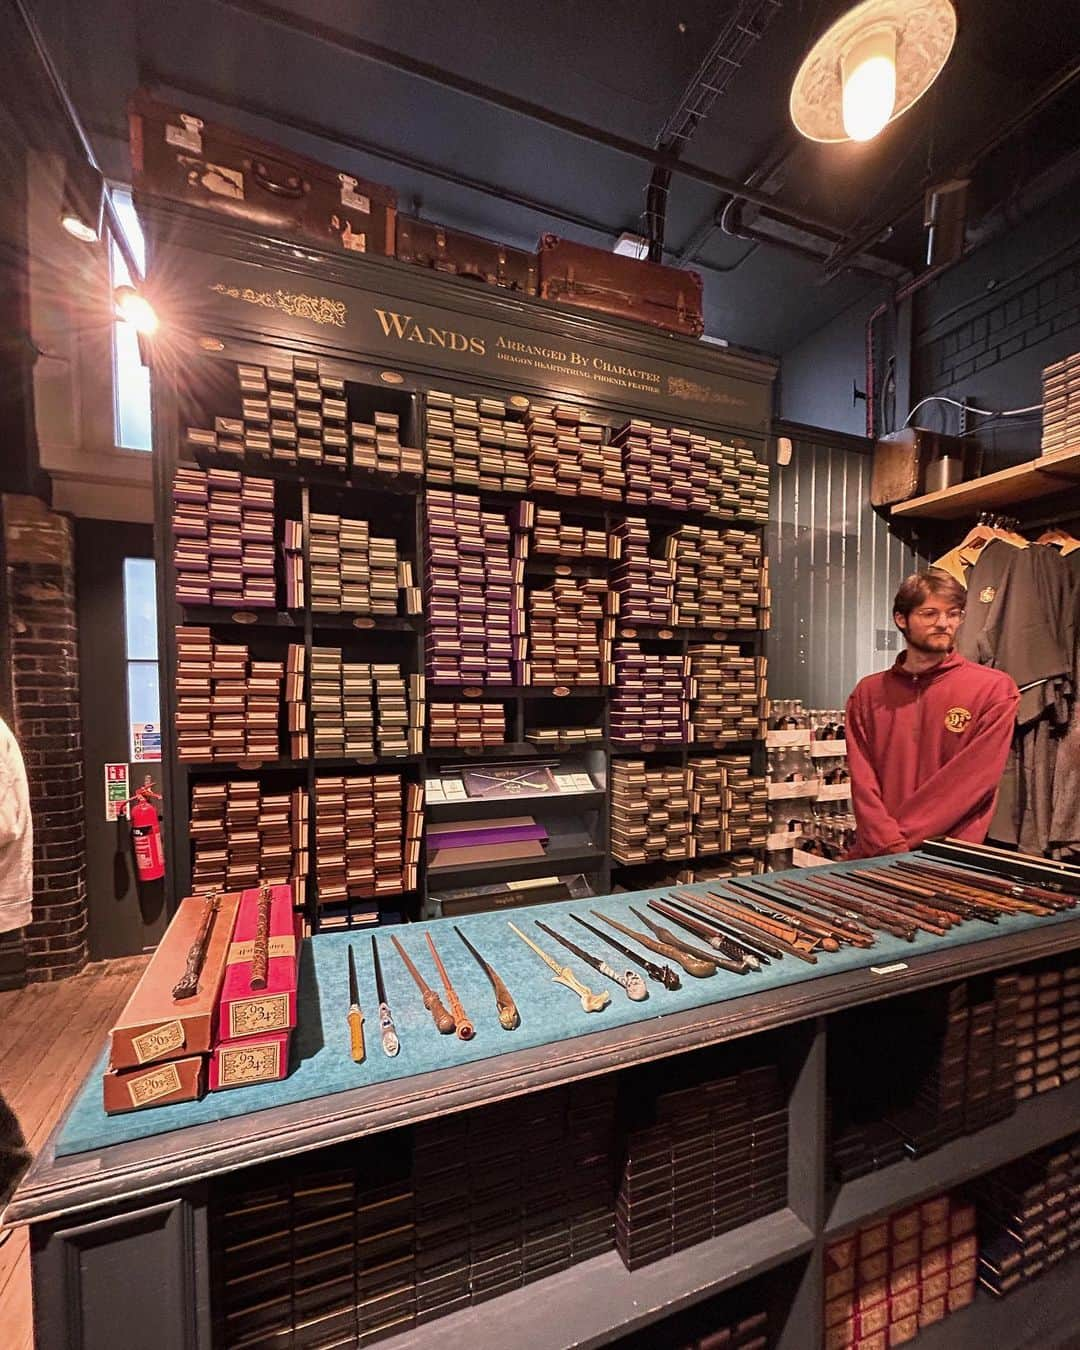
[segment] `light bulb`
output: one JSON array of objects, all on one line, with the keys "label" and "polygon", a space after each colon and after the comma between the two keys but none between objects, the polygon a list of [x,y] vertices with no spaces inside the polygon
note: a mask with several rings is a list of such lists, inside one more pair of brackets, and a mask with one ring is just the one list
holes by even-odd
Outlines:
[{"label": "light bulb", "polygon": [[70,235],[83,242],[94,243],[98,241],[98,233],[93,226],[89,224],[78,215],[73,212],[67,212],[61,218],[61,225]]},{"label": "light bulb", "polygon": [[859,36],[841,56],[842,97],[842,121],[847,134],[853,141],[864,142],[876,137],[892,118],[896,101],[896,34],[892,26],[882,25]]},{"label": "light bulb", "polygon": [[149,336],[156,332],[159,322],[157,315],[149,301],[130,286],[122,285],[115,289],[114,298],[117,317],[131,324],[137,332]]}]

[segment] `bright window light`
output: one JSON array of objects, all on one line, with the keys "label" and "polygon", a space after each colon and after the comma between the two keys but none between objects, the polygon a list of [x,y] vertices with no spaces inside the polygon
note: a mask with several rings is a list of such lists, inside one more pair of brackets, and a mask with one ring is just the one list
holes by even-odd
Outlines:
[{"label": "bright window light", "polygon": [[[150,372],[141,361],[137,333],[131,324],[119,321],[113,324],[113,356],[114,434],[116,444],[123,448],[148,451],[152,448]],[[145,269],[145,240],[134,208],[130,189],[113,185],[111,189],[113,203],[124,230],[125,238],[140,267]],[[115,239],[110,233],[109,248],[110,270],[110,291],[121,285],[136,286],[139,280],[131,276]]]}]

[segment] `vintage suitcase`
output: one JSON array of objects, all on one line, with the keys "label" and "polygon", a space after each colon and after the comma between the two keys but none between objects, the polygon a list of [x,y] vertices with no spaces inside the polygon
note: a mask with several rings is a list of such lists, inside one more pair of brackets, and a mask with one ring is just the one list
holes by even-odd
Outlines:
[{"label": "vintage suitcase", "polygon": [[397,222],[396,256],[399,260],[531,295],[537,295],[537,260],[534,254],[481,237],[410,217],[400,216]]},{"label": "vintage suitcase", "polygon": [[687,336],[698,338],[704,332],[702,279],[698,273],[634,259],[613,252],[570,242],[548,233],[542,237],[538,251],[540,294],[544,299],[637,320]]},{"label": "vintage suitcase", "polygon": [[878,507],[894,505],[946,485],[949,480],[962,481],[971,475],[972,461],[971,446],[964,439],[920,428],[905,428],[880,438],[876,443],[873,455],[870,495],[871,506]]},{"label": "vintage suitcase", "polygon": [[339,246],[354,251],[393,257],[395,249],[396,194],[392,189],[365,181],[194,116],[137,92],[128,110],[135,190],[225,215],[263,232],[283,234],[327,247]]}]

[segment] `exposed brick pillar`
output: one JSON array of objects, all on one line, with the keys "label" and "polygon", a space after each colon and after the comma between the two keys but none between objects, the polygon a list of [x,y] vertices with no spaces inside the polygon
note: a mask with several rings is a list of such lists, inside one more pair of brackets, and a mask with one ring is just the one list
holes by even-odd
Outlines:
[{"label": "exposed brick pillar", "polygon": [[9,639],[15,730],[26,762],[34,827],[34,882],[32,922],[24,931],[27,975],[29,982],[58,979],[78,972],[86,964],[88,919],[85,874],[85,830],[75,595],[73,530],[69,519],[53,512],[35,497],[8,494],[2,500]]}]

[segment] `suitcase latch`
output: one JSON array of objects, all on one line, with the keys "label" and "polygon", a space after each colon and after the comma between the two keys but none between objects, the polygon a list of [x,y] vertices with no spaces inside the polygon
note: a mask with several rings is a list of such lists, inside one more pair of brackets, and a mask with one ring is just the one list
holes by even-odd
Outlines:
[{"label": "suitcase latch", "polygon": [[168,144],[195,154],[202,154],[202,138],[201,134],[204,124],[203,119],[180,113],[180,125],[166,123],[165,138]]},{"label": "suitcase latch", "polygon": [[369,197],[358,192],[358,180],[354,177],[344,173],[339,173],[338,177],[341,184],[341,205],[356,210],[366,214],[370,214],[370,201]]}]

